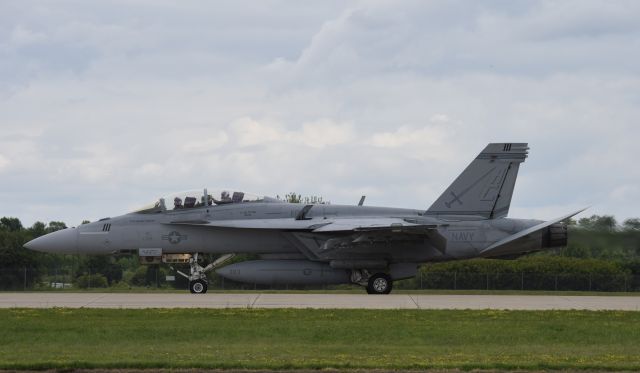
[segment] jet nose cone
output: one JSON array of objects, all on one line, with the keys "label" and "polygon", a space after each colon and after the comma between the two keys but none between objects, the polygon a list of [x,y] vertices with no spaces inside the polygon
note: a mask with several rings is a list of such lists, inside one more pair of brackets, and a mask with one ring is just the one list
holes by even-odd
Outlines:
[{"label": "jet nose cone", "polygon": [[78,242],[78,233],[76,228],[69,228],[50,233],[27,242],[24,247],[28,249],[42,252],[68,254],[77,252]]}]

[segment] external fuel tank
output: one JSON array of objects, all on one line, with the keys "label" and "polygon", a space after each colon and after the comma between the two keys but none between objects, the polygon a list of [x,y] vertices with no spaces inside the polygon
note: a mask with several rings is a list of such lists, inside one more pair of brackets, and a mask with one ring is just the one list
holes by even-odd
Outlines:
[{"label": "external fuel tank", "polygon": [[350,283],[350,275],[348,270],[331,268],[327,263],[322,263],[305,260],[255,260],[232,264],[216,270],[216,273],[223,277],[234,281],[267,285],[288,284],[309,285]]}]

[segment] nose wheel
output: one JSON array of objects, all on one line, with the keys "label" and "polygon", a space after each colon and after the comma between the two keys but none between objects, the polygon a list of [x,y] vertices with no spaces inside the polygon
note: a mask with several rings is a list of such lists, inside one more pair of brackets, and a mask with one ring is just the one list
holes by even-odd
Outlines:
[{"label": "nose wheel", "polygon": [[190,286],[190,292],[193,294],[203,294],[207,292],[207,282],[201,279],[197,280],[190,281],[189,288]]}]

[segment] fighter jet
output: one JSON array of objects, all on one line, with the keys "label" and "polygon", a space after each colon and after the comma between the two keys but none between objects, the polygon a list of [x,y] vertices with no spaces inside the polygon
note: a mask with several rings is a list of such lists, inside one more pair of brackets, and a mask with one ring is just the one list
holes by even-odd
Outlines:
[{"label": "fighter jet", "polygon": [[[562,222],[582,210],[548,221],[507,218],[519,168],[528,156],[527,143],[490,143],[482,151],[428,209],[408,209],[365,206],[363,197],[357,205],[309,204],[289,203],[273,198],[236,191],[207,189],[179,193],[161,198],[148,206],[127,214],[51,233],[28,242],[25,247],[33,250],[55,253],[107,254],[136,253],[144,263],[189,263],[190,273],[177,272],[189,279],[190,291],[197,294],[207,292],[208,282],[206,273],[215,269],[219,275],[235,281],[259,284],[356,284],[364,287],[369,294],[387,294],[392,290],[393,282],[415,276],[420,266],[426,263],[476,258],[514,258],[531,252],[567,246],[567,226]],[[260,259],[240,262],[224,266],[226,260],[239,253],[258,254]],[[202,253],[222,254],[217,260],[205,266],[201,261]]]}]

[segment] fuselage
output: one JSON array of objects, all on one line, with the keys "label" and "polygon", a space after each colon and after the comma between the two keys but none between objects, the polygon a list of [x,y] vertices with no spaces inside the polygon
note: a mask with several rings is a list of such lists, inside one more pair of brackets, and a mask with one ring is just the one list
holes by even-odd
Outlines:
[{"label": "fuselage", "polygon": [[[134,252],[148,248],[161,249],[163,253],[252,253],[264,255],[305,258],[305,254],[291,237],[295,230],[221,228],[182,224],[180,222],[246,221],[251,220],[294,219],[305,205],[280,202],[275,203],[257,202],[252,203],[217,205],[144,213],[131,213],[90,223],[56,232],[39,238],[29,243],[29,247],[36,250],[61,253],[108,254]],[[320,224],[328,219],[337,218],[341,219],[374,217],[400,218],[438,226],[438,231],[446,240],[446,250],[437,250],[426,239],[381,242],[368,246],[368,257],[377,258],[376,252],[382,253],[386,262],[421,262],[451,260],[475,257],[486,247],[507,236],[540,223],[540,221],[507,218],[487,219],[471,216],[424,216],[424,210],[363,206],[319,204],[312,207],[306,215],[307,222]],[[519,243],[517,251],[522,253],[541,249],[541,233]],[[327,260],[340,259],[327,256]],[[340,255],[349,257],[350,253]]]},{"label": "fuselage", "polygon": [[[28,242],[24,247],[47,252],[97,254],[138,253],[142,261],[172,263],[186,256],[190,267],[190,275],[178,272],[188,278],[191,292],[204,293],[208,287],[205,272],[217,266],[234,254],[249,253],[260,255],[260,259],[234,263],[215,270],[219,275],[236,281],[266,284],[285,283],[317,284],[336,283],[353,283],[364,286],[370,294],[389,294],[393,281],[414,276],[422,263],[482,257],[489,258],[513,258],[527,253],[567,245],[567,228],[562,222],[580,211],[547,222],[507,218],[519,167],[528,155],[527,143],[490,143],[482,151],[428,209],[408,209],[362,206],[345,205],[287,203],[277,199],[237,191],[204,189],[177,193],[163,198],[135,212],[52,233]],[[198,264],[198,253],[224,254],[205,267]]]}]

